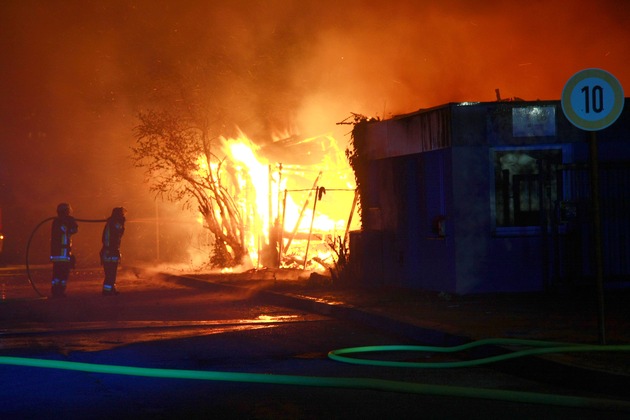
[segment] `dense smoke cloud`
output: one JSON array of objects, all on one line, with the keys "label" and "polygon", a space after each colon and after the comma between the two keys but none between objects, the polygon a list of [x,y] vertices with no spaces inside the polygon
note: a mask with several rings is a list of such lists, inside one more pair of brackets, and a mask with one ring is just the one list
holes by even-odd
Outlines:
[{"label": "dense smoke cloud", "polygon": [[[132,167],[129,157],[138,110],[168,105],[179,89],[208,99],[227,136],[238,127],[258,142],[267,142],[275,136],[333,134],[345,143],[349,127],[335,125],[353,112],[384,117],[454,101],[493,101],[498,87],[504,97],[531,99],[559,99],[564,82],[576,71],[590,67],[602,67],[617,76],[623,85],[630,85],[628,20],[630,4],[625,0],[589,1],[526,1],[491,0],[395,1],[166,1],[144,0],[83,1],[9,0],[1,3],[0,26],[3,56],[1,63],[1,126],[0,189],[5,231],[11,232],[7,246],[20,254],[32,225],[52,214],[58,201],[72,201],[77,217],[105,217],[116,205],[130,206],[130,218],[149,218],[156,209],[140,171]],[[166,215],[172,210],[164,203]]]}]

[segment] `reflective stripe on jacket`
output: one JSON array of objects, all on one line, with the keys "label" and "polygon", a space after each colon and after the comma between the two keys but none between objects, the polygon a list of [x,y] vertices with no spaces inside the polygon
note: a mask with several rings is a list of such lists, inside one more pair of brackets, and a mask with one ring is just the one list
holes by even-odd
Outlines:
[{"label": "reflective stripe on jacket", "polygon": [[71,253],[72,241],[71,236],[78,232],[78,226],[74,218],[70,216],[58,217],[53,220],[51,231],[51,240],[50,261],[71,261]]},{"label": "reflective stripe on jacket", "polygon": [[117,220],[109,218],[104,228],[102,236],[102,242],[103,246],[100,254],[102,262],[116,262],[120,261],[120,249],[121,239],[124,233],[124,220]]}]

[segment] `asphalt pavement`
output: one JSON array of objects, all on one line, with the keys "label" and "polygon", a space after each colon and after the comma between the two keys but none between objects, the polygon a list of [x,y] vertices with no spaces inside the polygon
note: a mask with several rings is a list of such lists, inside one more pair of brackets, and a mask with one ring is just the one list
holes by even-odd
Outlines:
[{"label": "asphalt pavement", "polygon": [[609,394],[630,397],[630,289],[606,290],[604,298],[604,318],[602,323],[599,317],[599,306],[595,293],[587,290],[555,292],[468,295],[460,296],[439,292],[380,287],[370,288],[332,283],[328,277],[299,272],[262,270],[238,274],[185,274],[173,280],[197,287],[224,287],[254,290],[271,303],[295,307],[312,312],[352,320],[412,339],[420,344],[449,347],[488,339],[490,344],[478,348],[470,357],[484,358],[519,351],[528,351],[528,346],[505,344],[499,339],[528,340],[576,345],[576,349],[514,358],[502,363],[502,368],[524,376],[530,375],[538,379],[544,377],[553,382],[582,386],[586,389],[597,389]]},{"label": "asphalt pavement", "polygon": [[[369,288],[346,284],[334,284],[327,277],[297,271],[281,270],[259,270],[240,274],[174,273],[159,278],[193,287],[236,289],[256,294],[271,304],[286,306],[324,315],[338,317],[381,329],[424,345],[448,347],[488,339],[536,340],[546,342],[577,344],[583,346],[596,346],[588,351],[569,351],[526,356],[500,362],[502,368],[524,376],[530,375],[538,380],[543,377],[550,381],[579,385],[591,390],[596,389],[608,395],[630,397],[630,351],[607,351],[630,343],[630,290],[608,290],[605,295],[604,346],[599,342],[602,335],[598,314],[598,305],[594,293],[584,292],[491,294],[460,296],[439,292],[390,288]],[[523,350],[523,346],[507,345],[499,342],[480,347],[470,354],[470,358],[492,357]],[[21,296],[12,289],[7,295],[3,282],[2,300],[37,298],[30,287],[21,287]],[[0,270],[0,275],[13,276],[23,273],[23,267],[5,267]],[[140,268],[126,268],[139,277],[150,278],[157,274]],[[120,283],[123,294],[127,285]]]}]

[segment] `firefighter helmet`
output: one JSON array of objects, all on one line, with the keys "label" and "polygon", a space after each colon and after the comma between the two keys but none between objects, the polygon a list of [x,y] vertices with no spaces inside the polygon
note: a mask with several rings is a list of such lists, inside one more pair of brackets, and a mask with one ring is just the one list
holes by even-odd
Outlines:
[{"label": "firefighter helmet", "polygon": [[125,216],[127,212],[127,210],[123,207],[116,207],[112,209],[112,212],[111,217],[115,219],[123,219]]},{"label": "firefighter helmet", "polygon": [[58,216],[68,216],[72,213],[72,209],[69,203],[59,203],[57,207],[57,212]]}]

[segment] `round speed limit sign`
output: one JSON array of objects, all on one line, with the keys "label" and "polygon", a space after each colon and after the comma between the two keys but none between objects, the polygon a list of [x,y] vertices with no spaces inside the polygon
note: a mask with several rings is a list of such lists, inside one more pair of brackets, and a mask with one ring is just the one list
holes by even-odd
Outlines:
[{"label": "round speed limit sign", "polygon": [[622,87],[618,80],[611,74],[603,70],[594,68],[580,71],[571,77],[566,84],[563,90],[561,102],[562,108],[565,115],[574,126],[589,131],[599,131],[614,123],[621,113],[624,105],[624,95]]}]

